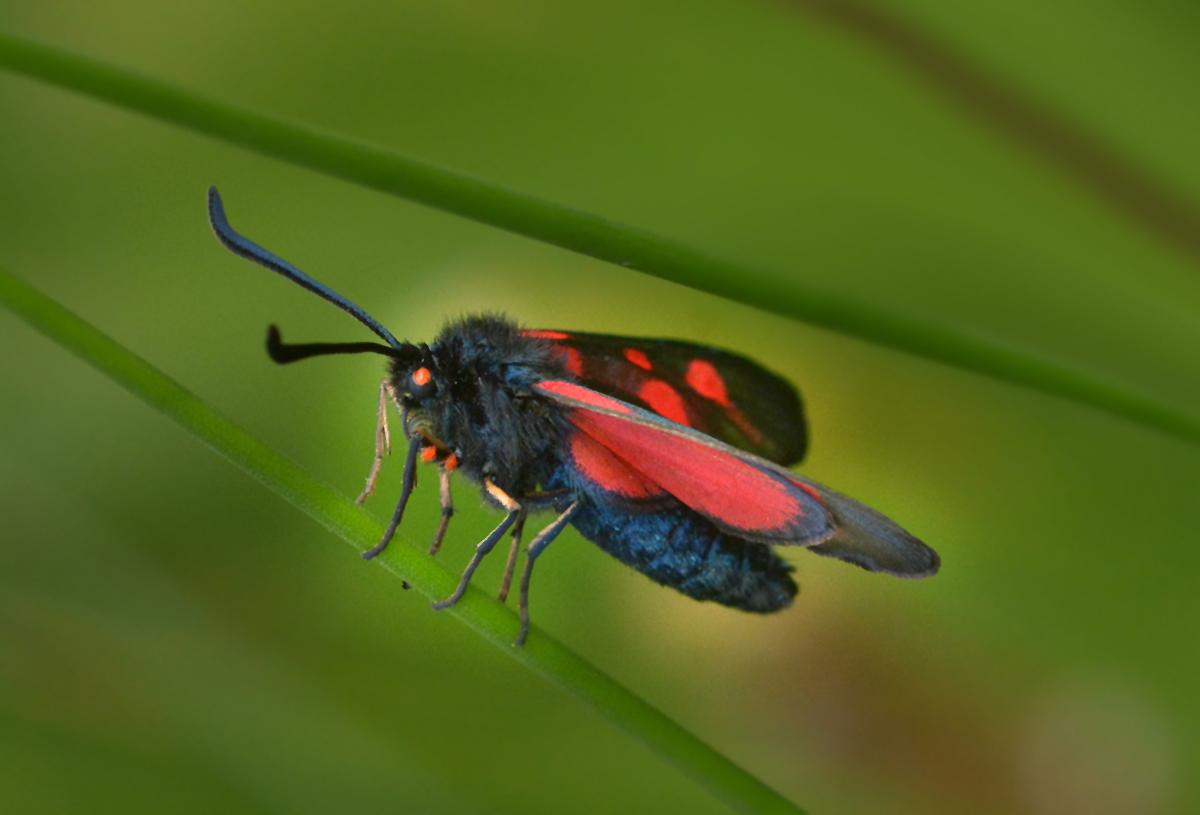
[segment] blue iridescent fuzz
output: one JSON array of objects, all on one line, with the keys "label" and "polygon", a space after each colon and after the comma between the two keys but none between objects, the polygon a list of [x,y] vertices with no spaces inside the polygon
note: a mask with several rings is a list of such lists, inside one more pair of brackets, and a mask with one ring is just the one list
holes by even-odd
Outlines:
[{"label": "blue iridescent fuzz", "polygon": [[[799,589],[791,574],[793,566],[781,558],[768,546],[739,539],[723,533],[703,517],[681,505],[638,513],[611,504],[600,494],[593,494],[570,521],[580,534],[620,561],[660,583],[697,600],[709,601],[755,613],[775,612],[790,606]],[[578,491],[578,478],[571,478],[566,468],[546,484],[550,490],[574,481]]]}]

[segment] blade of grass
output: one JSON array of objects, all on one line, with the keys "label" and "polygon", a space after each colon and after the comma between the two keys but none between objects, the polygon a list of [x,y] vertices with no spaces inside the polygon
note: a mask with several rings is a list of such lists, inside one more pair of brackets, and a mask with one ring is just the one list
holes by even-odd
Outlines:
[{"label": "blade of grass", "polygon": [[[0,302],[54,342],[58,343],[172,420],[267,487],[363,552],[375,544],[383,532],[382,526],[357,505],[223,417],[181,385],[68,310],[0,268]],[[502,650],[593,708],[635,737],[738,812],[803,814],[799,808],[562,644],[536,628],[523,648],[511,646],[520,628],[516,613],[471,587],[459,603],[448,611]],[[426,596],[441,599],[452,592],[459,581],[432,558],[411,547],[393,544],[375,560]]]},{"label": "blade of grass", "polygon": [[1005,83],[952,46],[919,29],[884,5],[846,0],[787,0],[788,4],[842,29],[905,66],[920,80],[943,93],[946,98],[990,128],[1049,161],[1130,218],[1195,257],[1200,259],[1200,213],[1186,197],[1081,127]]},{"label": "blade of grass", "polygon": [[881,307],[861,298],[838,296],[785,274],[719,258],[663,237],[344,137],[240,108],[71,53],[0,33],[0,67],[121,106],[273,157],[587,255],[872,342],[1086,404],[1195,443],[1200,443],[1200,414],[1177,407],[1127,385],[1020,346]]}]

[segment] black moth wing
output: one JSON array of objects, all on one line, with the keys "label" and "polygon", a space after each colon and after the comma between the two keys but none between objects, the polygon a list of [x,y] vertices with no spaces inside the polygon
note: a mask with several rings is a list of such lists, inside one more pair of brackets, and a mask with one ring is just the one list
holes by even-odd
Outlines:
[{"label": "black moth wing", "polygon": [[803,460],[807,446],[806,424],[800,395],[788,381],[744,357],[718,348],[683,341],[560,331],[528,331],[529,335],[544,338],[565,349],[569,369],[582,385],[678,422],[741,450],[787,467]]}]

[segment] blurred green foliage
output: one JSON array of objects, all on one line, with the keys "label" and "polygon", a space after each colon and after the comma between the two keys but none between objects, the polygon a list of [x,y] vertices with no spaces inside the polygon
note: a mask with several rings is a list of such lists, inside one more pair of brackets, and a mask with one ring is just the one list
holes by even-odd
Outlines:
[{"label": "blurred green foliage", "polygon": [[[765,619],[690,602],[625,569],[571,533],[541,561],[534,597],[538,622],[790,797],[816,812],[1173,812],[1200,806],[1196,640],[1200,450],[1087,409],[888,352],[310,174],[3,74],[0,78],[0,261],[193,389],[269,443],[353,495],[370,462],[378,362],[342,358],[280,370],[261,353],[263,328],[274,320],[294,339],[358,339],[362,329],[326,304],[222,252],[206,229],[202,193],[218,183],[238,228],[358,302],[402,337],[430,338],[446,315],[500,308],[535,326],[692,338],[750,354],[798,383],[808,400],[814,446],[805,472],[888,512],[940,549],[944,572],[924,583],[895,582],[795,552],[803,590],[794,610]],[[1186,406],[1200,406],[1200,266],[1187,254],[945,96],[871,43],[787,3],[216,3],[159,5],[133,0],[96,6],[75,2],[0,5],[0,28],[80,51],[244,105],[295,117],[879,302],[1043,350]],[[661,762],[415,597],[122,391],[11,318],[0,329],[0,809],[6,812],[283,811],[720,812],[722,807]],[[948,3],[932,0],[887,7],[1032,100],[1073,122],[1185,199],[1200,194],[1194,104],[1200,19],[1187,4]],[[461,566],[493,520],[464,487],[446,562]],[[429,485],[416,496],[405,538],[424,542],[438,515]],[[400,475],[393,461],[379,495],[395,495]],[[492,563],[476,579],[494,588],[502,563]]]}]

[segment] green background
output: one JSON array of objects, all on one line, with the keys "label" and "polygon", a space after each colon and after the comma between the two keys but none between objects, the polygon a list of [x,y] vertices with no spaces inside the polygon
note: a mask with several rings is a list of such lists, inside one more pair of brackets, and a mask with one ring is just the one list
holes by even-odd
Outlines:
[{"label": "green background", "polygon": [[[379,361],[346,357],[279,369],[261,352],[264,327],[274,320],[293,340],[363,340],[365,331],[329,305],[220,249],[204,221],[204,188],[219,185],[234,226],[362,305],[402,338],[429,340],[448,315],[502,309],[531,326],[690,338],[751,355],[796,382],[806,397],[814,444],[804,472],[886,511],[940,550],[944,571],[932,581],[898,582],[795,551],[802,593],[791,611],[765,619],[692,602],[624,568],[570,531],[541,559],[533,593],[534,620],[790,798],[815,812],[1152,813],[1200,809],[1198,448],[1095,411],[831,334],[296,169],[25,80],[0,73],[0,262],[178,379],[241,425],[351,495],[370,464]],[[630,223],[879,305],[1035,349],[1189,407],[1200,408],[1200,263],[1190,254],[947,96],[876,43],[812,14],[805,2],[513,2],[489,3],[0,3],[0,29],[105,59],[251,108],[279,113]],[[0,812],[724,812],[723,807],[658,758],[445,616],[127,394],[8,315],[0,333]],[[1199,14],[1187,3],[905,2],[883,7],[1048,113],[1068,121],[1186,200],[1200,198]],[[458,567],[497,518],[459,484],[459,514],[441,558]],[[428,470],[401,537],[423,547],[439,516]],[[399,461],[388,461],[374,509],[385,516],[399,487]],[[503,567],[499,556],[476,579],[492,590]]]}]

